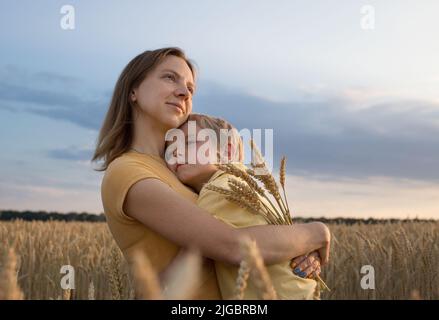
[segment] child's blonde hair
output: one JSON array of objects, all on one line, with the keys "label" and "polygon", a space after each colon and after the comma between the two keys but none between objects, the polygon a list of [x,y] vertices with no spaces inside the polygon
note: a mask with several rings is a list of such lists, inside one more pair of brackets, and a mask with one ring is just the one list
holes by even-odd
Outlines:
[{"label": "child's blonde hair", "polygon": [[[232,159],[226,159],[229,161],[234,161],[243,162],[244,158],[243,143],[238,131],[232,124],[225,120],[220,118],[214,117],[208,115],[195,113],[191,113],[186,121],[195,121],[199,128],[204,129],[213,129],[219,139],[224,134],[221,130],[227,129],[227,136],[228,136],[226,141],[232,143],[230,144],[234,147],[234,151],[232,155]],[[219,161],[223,160],[219,151],[221,148],[218,143],[218,155]]]}]

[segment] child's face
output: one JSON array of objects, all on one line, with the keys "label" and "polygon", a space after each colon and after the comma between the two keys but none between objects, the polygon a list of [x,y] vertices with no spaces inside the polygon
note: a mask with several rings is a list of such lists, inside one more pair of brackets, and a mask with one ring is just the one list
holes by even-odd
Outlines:
[{"label": "child's face", "polygon": [[[198,191],[204,183],[206,183],[210,178],[218,169],[215,164],[217,162],[216,158],[216,154],[208,154],[212,150],[209,148],[204,148],[202,153],[204,159],[203,163],[206,163],[205,158],[210,159],[208,164],[201,164],[198,156],[194,156],[195,163],[188,163],[188,154],[191,148],[196,149],[194,154],[198,155],[199,149],[207,142],[201,141],[188,141],[188,126],[186,121],[179,129],[184,133],[184,146],[178,144],[178,150],[185,150],[185,159],[184,164],[179,163],[170,165],[172,164],[167,163],[168,168],[177,176],[180,181]],[[197,136],[200,129],[198,125],[196,128],[196,134]],[[167,147],[174,142],[168,142]],[[177,156],[175,151],[173,156]]]}]

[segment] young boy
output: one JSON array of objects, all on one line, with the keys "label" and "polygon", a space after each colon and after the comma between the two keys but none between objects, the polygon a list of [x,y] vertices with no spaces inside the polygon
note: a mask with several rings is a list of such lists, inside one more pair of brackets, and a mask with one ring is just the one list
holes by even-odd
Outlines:
[{"label": "young boy", "polygon": [[[224,120],[200,114],[191,114],[186,122],[179,128],[184,134],[185,147],[176,143],[169,144],[166,151],[168,162],[168,167],[174,172],[181,182],[193,188],[199,194],[197,205],[209,212],[215,217],[236,228],[267,224],[262,215],[252,213],[225,199],[223,195],[207,189],[205,185],[212,185],[228,189],[228,179],[233,177],[218,169],[215,164],[225,157],[242,170],[246,169],[243,163],[243,150],[242,141],[236,129]],[[312,299],[316,288],[317,281],[300,277],[294,274],[290,266],[290,260],[283,263],[266,266],[279,299]],[[223,299],[234,299],[235,287],[239,267],[215,261],[215,266],[219,285]],[[211,138],[208,142],[195,140],[194,133],[199,134],[202,129],[211,129],[216,134],[217,142],[212,148],[206,148],[206,143],[212,142]],[[195,151],[198,155],[194,164],[187,161],[183,164],[169,164],[170,157],[174,154],[174,160],[178,153],[185,153],[185,160],[192,157],[187,154]],[[244,293],[244,299],[258,299],[257,291],[252,282],[250,281]],[[224,129],[232,133],[226,139],[222,139],[223,145],[219,145],[221,135],[225,133]]]}]

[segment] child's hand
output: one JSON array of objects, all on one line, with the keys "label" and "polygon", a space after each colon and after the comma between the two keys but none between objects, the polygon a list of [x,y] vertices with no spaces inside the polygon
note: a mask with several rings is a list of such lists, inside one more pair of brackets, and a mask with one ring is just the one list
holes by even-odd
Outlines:
[{"label": "child's hand", "polygon": [[320,275],[321,271],[321,260],[319,255],[317,251],[310,253],[311,254],[299,256],[291,260],[291,264],[290,265],[293,270],[293,273],[303,278],[314,278],[319,275]]}]

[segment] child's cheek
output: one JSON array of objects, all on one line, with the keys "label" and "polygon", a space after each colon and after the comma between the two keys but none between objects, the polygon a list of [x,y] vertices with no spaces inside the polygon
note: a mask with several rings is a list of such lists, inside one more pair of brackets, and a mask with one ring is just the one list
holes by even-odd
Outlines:
[{"label": "child's cheek", "polygon": [[176,164],[172,165],[171,165],[167,163],[167,165],[168,169],[172,171],[174,174],[176,171]]}]

